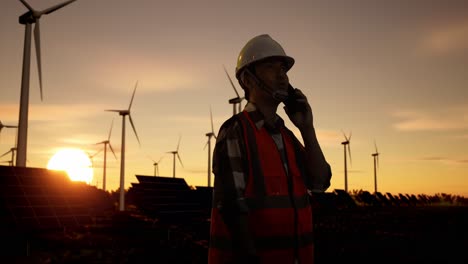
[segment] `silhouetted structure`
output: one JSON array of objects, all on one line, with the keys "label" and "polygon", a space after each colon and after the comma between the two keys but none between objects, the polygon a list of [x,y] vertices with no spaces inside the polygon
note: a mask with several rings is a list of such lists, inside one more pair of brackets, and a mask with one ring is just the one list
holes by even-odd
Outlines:
[{"label": "silhouetted structure", "polygon": [[139,210],[146,215],[160,222],[176,224],[183,223],[188,223],[196,221],[205,221],[209,218],[211,201],[208,204],[209,189],[205,189],[201,188],[199,192],[189,187],[183,178],[160,177],[136,175],[139,183],[133,183],[128,193],[128,197],[137,208]]},{"label": "silhouetted structure", "polygon": [[25,244],[38,233],[77,229],[91,225],[94,221],[94,216],[100,215],[107,210],[112,210],[113,205],[108,195],[94,187],[81,182],[72,182],[65,172],[38,168],[7,166],[0,166],[0,232],[5,240],[11,242],[5,251],[25,248],[20,245]]}]

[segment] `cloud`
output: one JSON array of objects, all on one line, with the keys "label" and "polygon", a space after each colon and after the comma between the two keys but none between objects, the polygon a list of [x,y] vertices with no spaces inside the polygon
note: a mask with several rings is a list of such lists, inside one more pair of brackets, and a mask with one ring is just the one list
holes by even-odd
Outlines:
[{"label": "cloud", "polygon": [[16,125],[17,123],[19,113],[19,109],[18,104],[1,104],[0,107],[0,111],[1,115],[0,117],[0,121],[6,125]]},{"label": "cloud", "polygon": [[[318,129],[320,130],[316,130],[316,135],[319,142],[322,147],[329,146],[333,146],[335,147],[340,145],[340,142],[342,142],[344,138],[342,133],[339,131],[328,130],[324,130]],[[302,139],[301,134],[298,128],[294,126],[290,126],[289,128],[298,138],[302,143]]]},{"label": "cloud", "polygon": [[468,20],[466,21],[460,21],[448,24],[435,28],[431,29],[429,33],[422,40],[422,49],[427,53],[437,55],[451,54],[456,53],[463,50],[468,50]]},{"label": "cloud", "polygon": [[[43,105],[41,104],[29,104],[29,113],[28,117],[29,121],[49,121],[69,119],[75,119],[84,117],[88,117],[95,114],[97,112],[103,112],[103,109],[109,108],[108,106],[96,104],[52,104]],[[17,104],[4,104],[0,105],[1,121],[6,124],[16,123],[18,118],[19,112],[19,108]]]},{"label": "cloud", "polygon": [[317,138],[321,146],[339,146],[339,143],[343,141],[344,138],[341,132],[328,130],[318,130],[316,131],[317,135]]},{"label": "cloud", "polygon": [[427,157],[423,157],[416,160],[421,161],[431,161],[444,163],[449,164],[468,164],[468,159],[460,158],[452,158],[440,156],[425,156]]},{"label": "cloud", "polygon": [[[357,174],[367,173],[367,171],[363,170],[356,170],[348,169],[347,171],[348,173]],[[341,170],[340,173],[344,173],[344,170]]]},{"label": "cloud", "polygon": [[451,131],[468,129],[468,106],[455,106],[457,107],[452,107],[427,110],[401,110],[393,112],[392,115],[397,118],[402,120],[396,122],[392,125],[396,130],[403,131]]},{"label": "cloud", "polygon": [[198,68],[177,59],[168,57],[168,55],[148,55],[122,50],[112,50],[110,51],[103,51],[96,63],[92,66],[92,70],[87,74],[94,79],[101,80],[99,85],[106,89],[126,91],[134,87],[136,81],[139,81],[138,89],[144,91],[163,91],[186,90],[192,90],[200,87],[200,83],[207,82],[200,76],[204,76],[201,68]]}]

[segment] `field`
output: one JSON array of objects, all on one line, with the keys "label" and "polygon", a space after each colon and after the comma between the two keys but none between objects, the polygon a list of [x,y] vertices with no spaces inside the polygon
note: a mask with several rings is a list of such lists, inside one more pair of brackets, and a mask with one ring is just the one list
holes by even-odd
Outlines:
[{"label": "field", "polygon": [[[188,186],[183,179],[143,176],[137,176],[140,184],[134,184],[126,193],[126,210],[122,212],[118,210],[119,195],[118,191],[109,193],[88,185],[70,182],[65,175],[43,169],[0,167],[0,232],[3,244],[0,250],[3,263],[207,263],[207,252],[209,240],[211,188]],[[442,194],[433,196],[413,195],[371,194],[365,191],[358,191],[347,193],[341,189],[325,193],[312,195],[316,263],[468,263],[468,204],[466,198]]]},{"label": "field", "polygon": [[[468,207],[464,206],[434,206],[370,207],[360,206],[353,208],[317,208],[314,212],[316,253],[317,263],[337,263],[345,261],[363,263],[468,263],[468,258],[465,251],[468,247]],[[27,255],[29,260],[33,259],[38,263],[206,263],[206,258],[208,242],[209,220],[188,222],[182,220],[175,224],[163,223],[146,217],[134,211],[110,213],[95,219],[93,225],[75,229],[41,232],[11,236],[4,253],[17,260]]]}]

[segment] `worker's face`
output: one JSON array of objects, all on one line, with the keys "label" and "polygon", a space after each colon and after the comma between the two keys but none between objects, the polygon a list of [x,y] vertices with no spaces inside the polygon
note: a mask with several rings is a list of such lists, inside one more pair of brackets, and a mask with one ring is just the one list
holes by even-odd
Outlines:
[{"label": "worker's face", "polygon": [[283,60],[277,58],[273,58],[261,62],[255,65],[255,71],[258,78],[260,79],[269,87],[274,91],[278,90],[282,90],[287,91],[289,82],[289,79],[287,75],[287,69],[286,65]]}]

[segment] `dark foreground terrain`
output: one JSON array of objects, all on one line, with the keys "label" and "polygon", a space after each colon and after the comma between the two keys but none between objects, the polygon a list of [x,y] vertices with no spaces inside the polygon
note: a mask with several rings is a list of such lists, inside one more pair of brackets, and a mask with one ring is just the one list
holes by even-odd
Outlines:
[{"label": "dark foreground terrain", "polygon": [[[468,207],[460,206],[429,206],[425,207],[375,208],[334,209],[316,210],[315,216],[316,236],[316,251],[317,263],[338,263],[342,262],[373,263],[468,263]],[[96,221],[92,226],[67,230],[20,234],[4,237],[2,252],[10,261],[35,261],[33,263],[206,263],[208,239],[209,221],[188,223],[184,225],[173,225],[161,224],[138,214],[127,212],[113,214]]]},{"label": "dark foreground terrain", "polygon": [[[109,193],[88,185],[71,182],[65,174],[38,168],[21,168],[0,166],[0,236],[2,243],[0,250],[0,263],[206,263],[209,238],[211,187],[189,187],[183,179],[136,175],[140,183],[132,183],[132,187],[126,193],[126,211],[117,210],[119,192]],[[347,193],[342,190],[335,190],[329,193],[311,195],[314,209],[313,217],[315,229],[316,263],[468,263],[468,203],[466,198],[443,194],[434,196],[412,195],[373,194],[363,191]]]}]

